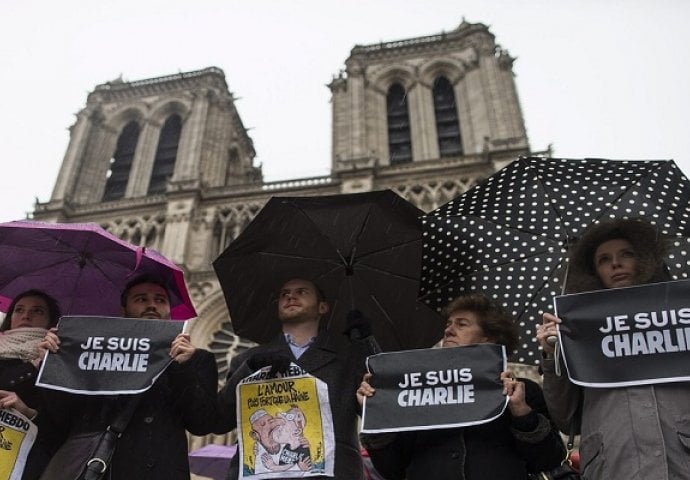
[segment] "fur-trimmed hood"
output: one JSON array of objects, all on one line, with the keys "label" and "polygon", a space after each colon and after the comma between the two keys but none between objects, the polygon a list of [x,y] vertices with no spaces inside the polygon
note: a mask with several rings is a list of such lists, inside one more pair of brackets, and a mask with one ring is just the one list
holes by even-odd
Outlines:
[{"label": "fur-trimmed hood", "polygon": [[605,288],[595,271],[594,260],[594,255],[598,246],[609,240],[620,239],[626,240],[631,243],[637,259],[636,277],[633,284],[642,284],[670,280],[664,264],[664,255],[666,251],[665,242],[656,228],[644,219],[632,218],[603,221],[591,226],[587,229],[571,250],[565,288],[566,293],[574,293],[601,289]]}]

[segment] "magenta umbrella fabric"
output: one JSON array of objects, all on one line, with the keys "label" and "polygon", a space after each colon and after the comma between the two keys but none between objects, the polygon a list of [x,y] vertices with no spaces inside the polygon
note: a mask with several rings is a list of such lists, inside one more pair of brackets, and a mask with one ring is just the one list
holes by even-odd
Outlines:
[{"label": "magenta umbrella fabric", "polygon": [[231,459],[235,454],[237,450],[237,445],[228,446],[224,445],[209,444],[188,454],[191,473],[211,478],[215,480],[225,480],[227,476]]},{"label": "magenta umbrella fabric", "polygon": [[175,320],[185,320],[195,317],[196,313],[185,284],[183,272],[178,266],[156,251],[133,245],[118,238],[94,223],[74,223],[64,224],[33,221],[13,221],[0,224],[0,311],[6,312],[13,298],[18,294],[30,289],[40,289],[57,299],[63,315],[78,315],[121,316],[120,297],[122,291],[129,281],[142,274],[154,275],[165,283],[170,294],[171,308],[171,318]]}]

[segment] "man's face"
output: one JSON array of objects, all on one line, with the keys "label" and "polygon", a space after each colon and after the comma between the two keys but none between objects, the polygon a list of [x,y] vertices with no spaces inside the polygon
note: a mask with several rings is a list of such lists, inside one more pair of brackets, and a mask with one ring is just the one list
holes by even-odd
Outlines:
[{"label": "man's face", "polygon": [[328,311],[328,306],[326,302],[319,302],[316,288],[312,282],[300,279],[293,279],[284,284],[279,292],[278,309],[278,316],[283,323],[298,323],[304,321],[312,321],[317,320]]},{"label": "man's face", "polygon": [[128,292],[124,309],[124,316],[130,318],[153,319],[170,319],[170,304],[167,292],[163,287],[154,283],[142,283],[132,287]]},{"label": "man's face", "polygon": [[252,437],[261,444],[266,451],[270,454],[276,454],[280,451],[281,445],[275,441],[273,433],[286,423],[282,418],[275,418],[268,414],[262,416],[251,424],[252,428]]}]

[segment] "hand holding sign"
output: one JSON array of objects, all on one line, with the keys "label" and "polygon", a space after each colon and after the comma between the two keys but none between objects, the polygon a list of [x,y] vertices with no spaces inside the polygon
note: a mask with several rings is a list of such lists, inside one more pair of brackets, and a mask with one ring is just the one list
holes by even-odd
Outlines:
[{"label": "hand holding sign", "polygon": [[505,371],[501,373],[501,379],[503,383],[503,393],[508,396],[509,403],[508,406],[512,415],[515,416],[523,416],[529,414],[532,410],[526,402],[525,395],[525,386],[524,382],[517,380],[510,371]]},{"label": "hand holding sign", "polygon": [[560,322],[561,324],[561,319],[552,314],[545,312],[543,315],[543,324],[537,326],[537,333],[536,338],[545,353],[549,354],[553,354],[555,350],[555,345],[557,341],[557,327]]},{"label": "hand holding sign", "polygon": [[28,418],[31,419],[37,415],[37,411],[26,405],[16,393],[16,392],[0,390],[0,409],[8,409],[12,408]]},{"label": "hand holding sign", "polygon": [[356,392],[357,399],[360,406],[362,406],[364,402],[365,398],[373,396],[375,393],[375,388],[370,385],[370,381],[372,377],[372,373],[365,373],[361,382]]},{"label": "hand holding sign", "polygon": [[196,349],[191,343],[189,334],[181,333],[173,340],[171,347],[170,356],[177,363],[181,364],[189,360],[193,355]]}]

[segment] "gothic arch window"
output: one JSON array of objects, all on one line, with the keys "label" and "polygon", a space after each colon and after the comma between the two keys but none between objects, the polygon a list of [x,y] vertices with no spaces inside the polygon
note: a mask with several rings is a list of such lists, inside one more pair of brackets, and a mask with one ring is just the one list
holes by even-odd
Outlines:
[{"label": "gothic arch window", "polygon": [[395,83],[389,88],[386,99],[387,103],[388,142],[390,157],[390,164],[396,164],[410,162],[412,159],[412,151],[410,125],[406,93],[403,87],[399,83]]},{"label": "gothic arch window", "polygon": [[140,128],[137,122],[131,120],[123,129],[118,139],[116,149],[114,154],[110,161],[109,169],[106,175],[106,184],[103,197],[103,201],[114,200],[123,198],[126,190],[128,178],[135,152],[140,132]]},{"label": "gothic arch window", "polygon": [[230,361],[233,357],[255,345],[255,344],[241,338],[235,334],[230,320],[221,324],[220,330],[213,334],[213,338],[208,348],[211,353],[215,356],[220,379],[225,379],[229,368]]},{"label": "gothic arch window", "polygon": [[142,237],[141,234],[140,230],[137,228],[131,238],[130,243],[136,246],[141,246]]},{"label": "gothic arch window", "polygon": [[440,76],[435,80],[433,88],[433,94],[434,108],[440,155],[442,157],[457,156],[463,154],[456,103],[455,95],[451,84],[446,77]]},{"label": "gothic arch window", "polygon": [[156,153],[151,177],[148,189],[148,194],[165,193],[167,180],[173,175],[182,126],[181,117],[175,113],[169,117],[165,122],[160,134],[158,146]]}]

